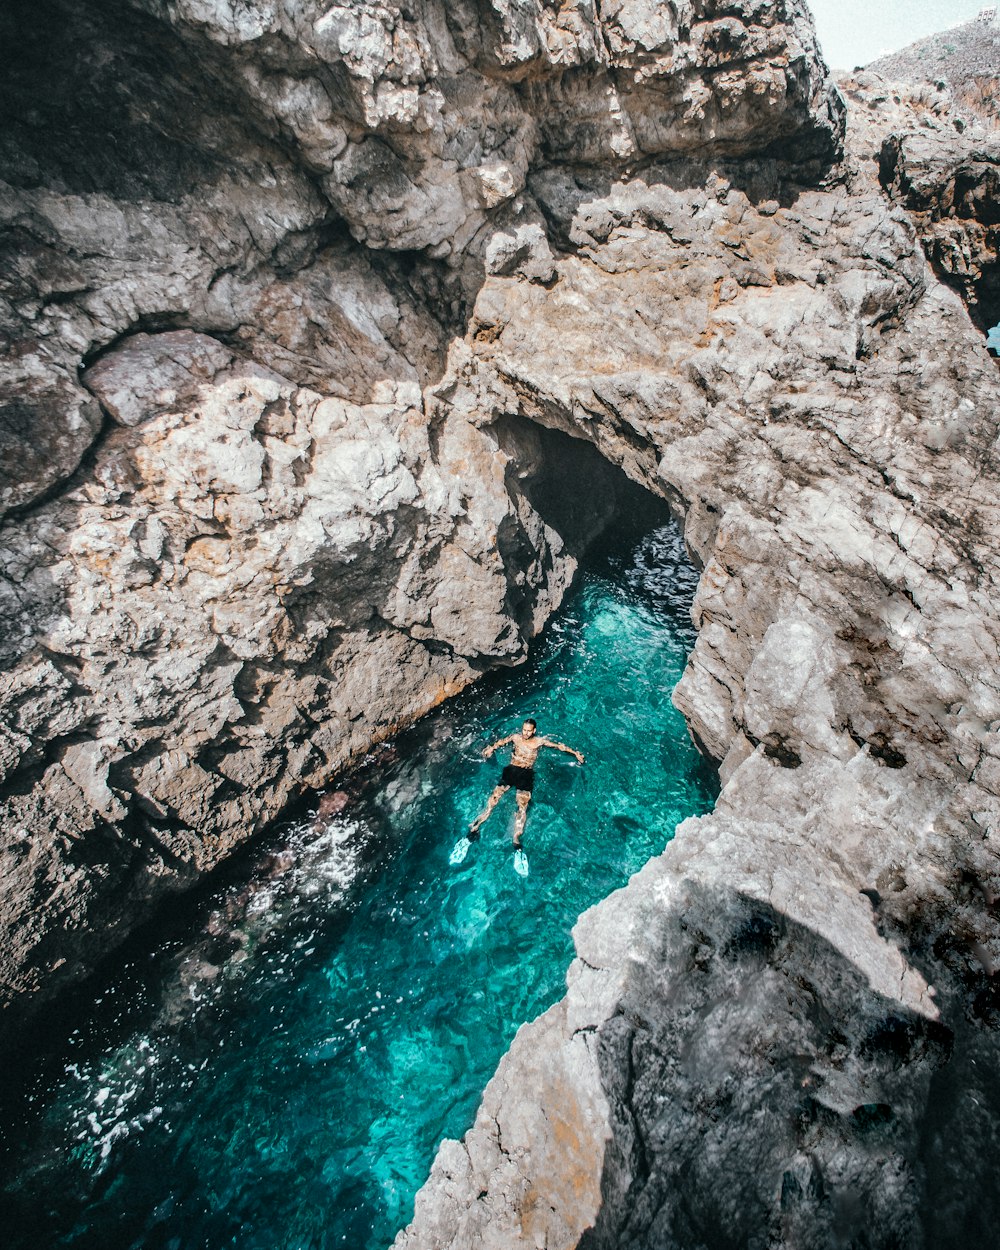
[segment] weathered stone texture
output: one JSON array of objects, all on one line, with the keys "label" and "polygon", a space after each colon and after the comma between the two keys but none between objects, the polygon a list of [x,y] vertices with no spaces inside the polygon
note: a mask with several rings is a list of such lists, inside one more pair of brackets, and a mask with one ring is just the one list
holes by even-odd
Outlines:
[{"label": "weathered stone texture", "polygon": [[574,538],[555,531],[529,501],[543,459],[539,435],[523,422],[481,431],[452,409],[438,413],[412,382],[386,387],[382,403],[360,406],[295,385],[204,336],[177,331],[134,336],[82,374],[117,427],[104,438],[86,477],[57,501],[7,523],[0,567],[6,632],[0,645],[6,673],[0,684],[5,720],[4,962],[8,996],[26,994],[59,968],[74,974],[111,940],[144,912],[152,895],[190,883],[280,811],[305,785],[320,785],[333,771],[471,680],[488,663],[514,663],[560,598],[576,566],[575,548],[614,508],[607,483],[581,447],[575,466],[598,500]]},{"label": "weathered stone texture", "polygon": [[[723,791],[713,814],[684,824],[663,856],[580,922],[567,1002],[522,1032],[466,1141],[470,1163],[461,1185],[450,1145],[443,1151],[400,1247],[460,1247],[501,1230],[508,1246],[672,1246],[739,1243],[832,1246],[865,1235],[876,1245],[936,1243],[945,1223],[922,1200],[931,1181],[921,1125],[942,1115],[967,1160],[986,1131],[933,1101],[933,1073],[945,1066],[972,986],[983,994],[1000,942],[989,901],[996,896],[1000,791],[997,566],[997,370],[959,298],[934,280],[909,217],[884,199],[871,158],[850,162],[841,186],[769,193],[760,175],[727,169],[689,187],[669,168],[598,188],[568,175],[545,174],[533,189],[570,248],[548,290],[516,278],[489,278],[476,302],[470,346],[481,373],[487,361],[533,418],[588,437],[629,473],[679,503],[689,545],[704,566],[694,609],[699,638],[676,697],[700,742],[722,763]],[[570,1228],[558,1203],[539,1231],[531,1163],[555,1134],[544,1119],[562,1106],[566,1070],[576,1085],[604,1093],[587,1135],[602,1171],[601,1197],[582,1196]],[[522,1133],[512,1116],[526,1053],[547,1056],[524,1095],[542,1108]],[[974,1222],[990,1178],[975,1169],[959,1217]],[[996,1048],[996,1035],[975,1026],[976,1044]],[[510,1159],[530,1178],[511,1181]]]},{"label": "weathered stone texture", "polygon": [[894,135],[885,140],[880,155],[881,179],[891,197],[904,205],[915,220],[929,258],[940,275],[960,292],[980,326],[987,331],[1000,320],[1000,137],[960,138],[941,132]]},{"label": "weathered stone texture", "polygon": [[[935,1242],[933,1133],[951,1132],[977,1192],[978,1140],[1000,1096],[977,1076],[981,1112],[965,1119],[933,1099],[949,1081],[948,1045],[993,1067],[999,771],[997,372],[960,296],[982,298],[992,244],[988,159],[968,188],[952,119],[864,78],[847,85],[853,125],[840,166],[843,111],[798,0],[377,5],[150,0],[86,7],[42,0],[52,38],[20,2],[0,14],[4,38],[20,50],[3,89],[14,120],[3,131],[0,450],[5,468],[0,583],[0,764],[4,771],[0,954],[10,1021],[90,968],[160,900],[216,864],[295,795],[496,663],[515,663],[562,595],[583,545],[614,513],[615,467],[673,504],[702,575],[694,610],[700,636],[676,698],[725,782],[716,811],[684,825],[663,856],[579,924],[567,999],[518,1035],[463,1146],[446,1143],[400,1246],[712,1245],[739,1218],[748,1244],[830,1245],[868,1229],[876,1244]],[[948,1218],[967,1219],[976,1202],[951,1197]],[[73,120],[48,142],[70,94]],[[920,243],[958,288],[940,284]]]},{"label": "weathered stone texture", "polygon": [[618,7],[602,22],[593,6],[477,5],[353,6],[118,3],[92,9],[46,0],[38,11],[16,3],[0,17],[12,58],[0,206],[6,267],[2,289],[4,508],[13,509],[3,540],[5,817],[9,831],[5,960],[8,994],[51,987],[83,970],[165,890],[192,880],[278,811],[282,802],[491,664],[516,660],[560,597],[575,564],[570,547],[611,514],[610,484],[581,452],[572,467],[603,483],[579,534],[559,533],[546,519],[553,490],[537,435],[506,418],[521,411],[516,390],[447,348],[487,270],[546,285],[556,273],[545,220],[527,185],[529,171],[549,158],[625,162],[694,147],[713,152],[787,141],[791,158],[825,160],[838,146],[841,111],[799,5]]}]

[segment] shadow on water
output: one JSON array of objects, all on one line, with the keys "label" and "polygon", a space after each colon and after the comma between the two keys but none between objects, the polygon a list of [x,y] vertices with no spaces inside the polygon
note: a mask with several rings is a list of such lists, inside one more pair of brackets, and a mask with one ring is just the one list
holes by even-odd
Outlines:
[{"label": "shadow on water", "polygon": [[[322,797],[326,819],[298,811],[253,858],[244,857],[205,893],[140,938],[91,990],[95,1000],[77,1018],[49,1013],[44,1051],[8,1083],[3,1111],[8,1245],[92,1247],[374,1247],[387,1245],[409,1216],[440,1139],[466,1131],[486,1082],[519,1026],[560,998],[572,952],[570,930],[580,912],[619,886],[669,840],[678,821],[711,805],[718,787],[713,770],[697,755],[670,697],[694,637],[688,613],[696,579],[676,528],[642,503],[601,544],[523,667],[492,674],[378,751]],[[537,716],[540,730],[585,752],[584,768],[552,751],[542,759],[525,838],[531,875],[515,875],[510,850],[513,798],[504,799],[463,865],[450,868],[447,855],[494,785],[499,764],[482,759],[482,746],[517,727],[526,715]]]}]

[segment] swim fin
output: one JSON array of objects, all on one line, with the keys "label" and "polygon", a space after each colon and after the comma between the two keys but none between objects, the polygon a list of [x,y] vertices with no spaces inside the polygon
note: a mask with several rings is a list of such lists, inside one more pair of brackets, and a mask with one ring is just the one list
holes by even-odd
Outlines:
[{"label": "swim fin", "polygon": [[523,877],[527,877],[529,873],[528,859],[525,852],[520,848],[515,851],[514,858],[514,868],[516,873]]},{"label": "swim fin", "polygon": [[468,838],[463,836],[455,845],[450,854],[449,859],[449,864],[455,866],[461,864],[466,857],[473,843]]}]

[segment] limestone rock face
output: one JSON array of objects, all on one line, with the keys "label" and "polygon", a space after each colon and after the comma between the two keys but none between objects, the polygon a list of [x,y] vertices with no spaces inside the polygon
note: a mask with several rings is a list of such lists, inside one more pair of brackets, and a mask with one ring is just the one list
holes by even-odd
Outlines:
[{"label": "limestone rock face", "polygon": [[[878,160],[880,182],[890,201],[903,207],[916,227],[927,256],[938,277],[959,292],[981,330],[987,331],[1000,320],[997,268],[998,237],[997,186],[1000,147],[994,126],[983,127],[959,90],[942,81],[934,90],[925,84],[888,79],[870,70],[860,71],[841,85],[853,111],[849,147],[856,160]],[[979,21],[963,29],[988,34],[991,27]]]},{"label": "limestone rock face", "polygon": [[[671,501],[702,574],[694,611],[700,636],[676,698],[725,783],[715,812],[684,825],[663,856],[580,923],[567,999],[518,1035],[463,1146],[447,1142],[400,1245],[432,1248],[715,1244],[738,1225],[747,1245],[944,1244],[941,1228],[1000,1216],[982,1197],[1000,1094],[984,1074],[996,1070],[996,844],[999,811],[997,372],[965,304],[989,289],[992,165],[979,134],[959,153],[954,119],[866,79],[844,85],[854,113],[842,162],[843,112],[799,0],[397,5],[136,0],[88,6],[45,0],[0,12],[12,119],[0,132],[2,463],[0,750],[0,962],[8,1037],[32,1006],[86,972],[162,899],[214,866],[283,806],[493,664],[516,662],[563,594],[587,540],[613,517],[620,473]],[[971,1196],[941,1195],[957,1168]],[[944,1095],[974,1088],[975,1110]],[[924,250],[958,285],[941,285]]]},{"label": "limestone rock face", "polygon": [[[85,479],[55,502],[7,524],[1,563],[6,632],[2,642],[6,845],[4,852],[5,963],[9,995],[37,987],[56,964],[73,975],[164,890],[189,884],[280,811],[286,802],[470,681],[488,663],[515,663],[563,593],[588,530],[559,534],[529,502],[543,460],[541,436],[523,421],[480,431],[452,406],[439,416],[412,382],[386,388],[381,402],[361,406],[296,385],[201,334],[179,331],[133,336],[81,375],[117,427],[103,439]],[[574,462],[599,501],[589,523],[598,528],[614,505],[606,467],[581,445]]]},{"label": "limestone rock face", "polygon": [[10,259],[0,290],[0,328],[6,339],[0,400],[0,450],[6,472],[0,507],[22,506],[72,473],[100,428],[100,414],[76,383],[78,363],[133,330],[189,328],[240,340],[259,361],[324,390],[363,400],[384,376],[424,382],[440,363],[440,320],[456,293],[410,291],[413,275],[373,281],[356,248],[327,251],[331,231],[377,249],[422,253],[419,270],[447,257],[452,284],[466,291],[478,280],[494,230],[531,231],[536,216],[525,190],[529,169],[544,161],[634,162],[667,152],[758,148],[780,142],[794,159],[824,161],[836,152],[842,126],[839,99],[824,74],[808,17],[801,3],[687,1],[678,7],[620,4],[603,22],[593,4],[428,3],[412,9],[366,3],[254,4],[128,0],[83,9],[64,0],[42,0],[41,7],[10,6],[0,18],[12,65],[7,91],[13,122],[0,140],[0,248]]},{"label": "limestone rock face", "polygon": [[1000,138],[956,139],[947,134],[908,133],[887,138],[881,153],[881,178],[892,198],[905,206],[916,222],[932,265],[961,293],[982,327],[988,329],[1000,321],[1000,279],[997,275],[1000,234]]},{"label": "limestone rock face", "polygon": [[[306,0],[294,6],[265,3],[238,17],[229,3],[138,1],[138,6],[166,19],[185,36],[208,37],[231,51],[231,64],[316,174],[326,196],[358,237],[377,247],[465,250],[486,220],[486,213],[518,195],[539,152],[560,161],[635,160],[657,154],[788,140],[800,155],[831,155],[840,123],[839,106],[820,65],[810,21],[801,2],[687,0],[671,6],[632,1],[603,11],[591,0],[576,0],[557,9],[536,2],[427,3],[410,8],[364,2],[331,6]],[[256,50],[267,47],[265,64]]]},{"label": "limestone rock face", "polygon": [[[718,1245],[738,1227],[740,1244],[836,1245],[862,1238],[947,1244],[955,1225],[974,1227],[993,1182],[972,1160],[986,1145],[1000,1093],[992,1084],[980,1117],[937,1099],[937,1076],[958,1050],[997,1054],[987,996],[1000,938],[990,906],[999,886],[995,842],[1000,833],[1000,684],[997,679],[998,374],[965,307],[930,271],[910,216],[885,198],[870,134],[858,134],[841,183],[820,191],[769,186],[763,171],[720,166],[701,182],[658,167],[611,186],[552,170],[531,188],[566,242],[552,284],[491,276],[476,301],[470,348],[482,376],[487,362],[534,419],[588,438],[632,476],[678,503],[690,548],[704,567],[694,608],[699,638],[676,697],[700,743],[722,764],[723,791],[713,814],[684,824],[663,856],[579,922],[566,1002],[523,1030],[487,1093],[463,1154],[444,1146],[399,1247]],[[926,1145],[932,1123],[973,1172],[947,1216],[930,1208],[936,1148]],[[566,1137],[564,1107],[586,1106],[560,1178],[580,1177],[574,1202],[551,1201],[550,1144]]]},{"label": "limestone rock face", "polygon": [[589,514],[568,522],[546,435],[525,423],[517,393],[455,340],[487,271],[546,287],[557,271],[546,218],[527,184],[533,169],[594,159],[613,169],[663,153],[746,151],[784,143],[786,163],[816,169],[839,150],[843,110],[818,55],[808,14],[800,4],[621,4],[602,17],[594,5],[471,3],[416,6],[122,1],[95,7],[48,0],[5,7],[0,32],[11,53],[0,189],[2,508],[9,510],[0,557],[5,673],[1,693],[6,923],[0,943],[7,997],[22,1002],[82,973],[166,891],[191,881],[274,815],[286,801],[494,663],[514,663],[561,597],[582,544],[614,511],[612,476],[583,441],[561,443],[559,472],[588,482]]}]

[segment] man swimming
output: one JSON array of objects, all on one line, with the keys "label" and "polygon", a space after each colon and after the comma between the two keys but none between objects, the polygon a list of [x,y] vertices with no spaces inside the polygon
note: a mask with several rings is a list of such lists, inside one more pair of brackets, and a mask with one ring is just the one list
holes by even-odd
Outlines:
[{"label": "man swimming", "polygon": [[489,759],[496,750],[508,744],[513,746],[511,761],[503,770],[499,782],[490,796],[486,808],[471,824],[468,835],[470,841],[478,838],[481,825],[487,820],[504,794],[512,787],[516,790],[517,813],[513,842],[519,851],[534,782],[534,765],[540,750],[547,747],[572,755],[582,764],[585,756],[562,743],[536,736],[536,721],[530,718],[525,720],[520,731],[501,739],[484,749],[483,756]]}]

